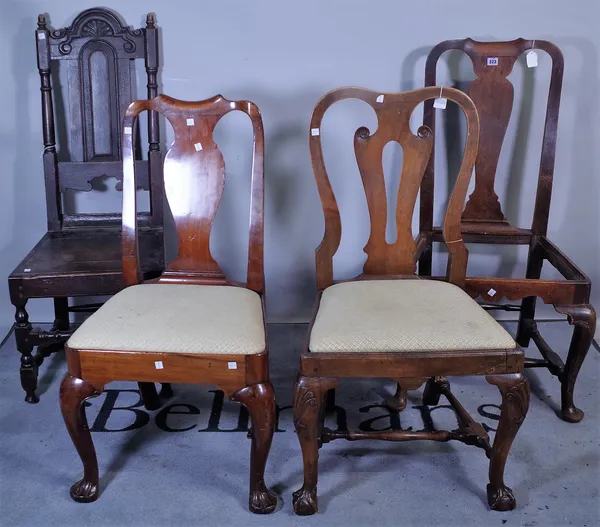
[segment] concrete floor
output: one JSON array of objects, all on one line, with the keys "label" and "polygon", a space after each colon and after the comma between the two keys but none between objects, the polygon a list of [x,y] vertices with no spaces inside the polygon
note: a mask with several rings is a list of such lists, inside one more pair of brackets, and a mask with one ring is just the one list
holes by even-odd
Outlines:
[{"label": "concrete floor", "polygon": [[[273,381],[281,414],[268,465],[266,480],[282,496],[276,512],[267,517],[255,516],[246,511],[250,443],[245,434],[246,423],[236,404],[224,402],[221,409],[219,395],[202,386],[176,386],[176,396],[165,404],[181,406],[149,413],[140,408],[125,410],[115,408],[134,405],[140,400],[133,383],[114,383],[87,408],[100,463],[102,493],[97,503],[77,504],[69,499],[68,488],[81,475],[81,465],[63,424],[57,402],[59,382],[66,367],[62,353],[49,358],[41,368],[39,405],[25,405],[18,377],[19,358],[12,335],[0,351],[0,526],[56,526],[269,525],[319,525],[496,526],[600,525],[600,447],[600,352],[592,348],[582,369],[576,391],[576,403],[587,413],[583,423],[567,424],[554,415],[559,403],[559,383],[544,370],[527,371],[533,388],[529,414],[513,446],[506,471],[506,483],[514,489],[518,504],[516,511],[504,513],[490,511],[486,504],[487,460],[481,450],[458,443],[334,442],[323,446],[320,456],[319,514],[305,518],[293,515],[290,494],[302,484],[302,461],[290,414],[291,387],[306,329],[305,325],[270,325],[269,332]],[[377,429],[390,426],[392,416],[380,406],[384,395],[393,391],[393,383],[372,380],[341,384],[337,403],[346,411],[349,426]],[[466,407],[493,431],[497,424],[499,393],[481,378],[453,378],[452,389]],[[540,323],[545,338],[564,356],[571,330],[565,322]],[[420,407],[420,391],[411,392],[408,409],[399,416],[403,427],[423,428],[424,411]],[[442,408],[431,413],[436,427],[457,427],[452,412]]]}]

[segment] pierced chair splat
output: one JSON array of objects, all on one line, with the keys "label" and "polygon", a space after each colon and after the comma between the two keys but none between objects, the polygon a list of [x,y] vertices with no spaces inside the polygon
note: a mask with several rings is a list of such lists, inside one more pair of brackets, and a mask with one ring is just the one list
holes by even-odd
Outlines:
[{"label": "pierced chair splat", "polygon": [[[302,516],[317,512],[318,451],[322,444],[341,438],[349,440],[376,439],[392,441],[430,440],[439,441],[455,440],[483,448],[490,459],[488,503],[494,510],[509,510],[515,507],[514,495],[504,482],[504,468],[510,447],[527,412],[529,401],[529,385],[523,374],[523,352],[511,336],[464,291],[468,252],[462,237],[460,218],[477,153],[479,133],[479,120],[474,104],[467,95],[453,88],[444,88],[443,97],[458,104],[465,114],[468,128],[462,164],[446,210],[442,234],[448,251],[447,275],[444,280],[425,280],[415,276],[417,261],[426,246],[421,235],[413,239],[411,224],[418,192],[433,146],[432,131],[424,125],[413,135],[408,120],[418,104],[441,96],[439,86],[403,93],[381,93],[358,88],[341,88],[328,93],[317,104],[313,112],[310,129],[320,129],[323,115],[336,102],[350,98],[361,99],[373,108],[379,121],[374,134],[363,126],[354,134],[354,149],[367,201],[371,225],[370,235],[364,250],[367,255],[362,274],[350,281],[334,282],[333,258],[341,242],[341,216],[325,167],[320,134],[309,137],[313,169],[325,216],[325,234],[316,252],[318,298],[306,348],[302,353],[294,394],[294,420],[304,460],[304,485],[293,495],[294,511]],[[455,410],[458,430],[412,430],[359,431],[331,430],[324,426],[324,409],[327,393],[338,385],[340,378],[390,378],[400,382],[404,389],[416,389],[426,382],[423,404],[435,405],[443,394]],[[446,376],[481,375],[499,388],[502,398],[500,423],[492,445],[484,427],[474,420],[451,392]],[[396,219],[397,240],[393,243],[386,242],[386,194],[382,163],[383,149],[391,141],[397,141],[403,149],[403,162],[397,196]]]}]

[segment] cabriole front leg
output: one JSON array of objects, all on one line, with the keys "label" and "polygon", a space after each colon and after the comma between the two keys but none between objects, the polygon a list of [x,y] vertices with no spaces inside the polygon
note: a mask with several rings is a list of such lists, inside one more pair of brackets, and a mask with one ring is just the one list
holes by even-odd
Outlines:
[{"label": "cabriole front leg", "polygon": [[251,436],[252,440],[251,447],[249,509],[252,513],[265,514],[273,512],[277,503],[277,495],[267,487],[264,480],[265,468],[273,437],[276,415],[275,401],[273,389],[271,383],[259,383],[242,389],[232,395],[231,399],[241,403],[247,408],[251,421]]},{"label": "cabriole front leg", "polygon": [[304,479],[303,486],[293,493],[293,508],[297,515],[312,515],[318,511],[317,489],[318,473],[318,452],[320,444],[320,437],[323,424],[325,399],[327,391],[337,387],[337,380],[307,377],[299,375],[295,383],[293,405],[295,429],[301,446],[304,470]]},{"label": "cabriole front leg", "polygon": [[569,324],[573,325],[574,329],[564,370],[561,380],[561,410],[560,414],[563,420],[574,423],[579,422],[583,419],[585,413],[574,405],[573,396],[575,385],[579,372],[593,340],[596,326],[596,312],[591,305],[585,304],[581,305],[554,305],[555,310],[567,316]]},{"label": "cabriole front leg", "polygon": [[527,414],[530,398],[530,389],[528,381],[522,373],[495,375],[487,375],[485,380],[499,388],[502,396],[501,414],[490,457],[489,476],[490,482],[487,487],[487,496],[489,505],[493,510],[504,511],[513,510],[516,506],[516,501],[512,490],[504,484],[504,472],[507,459],[511,446],[517,433]]},{"label": "cabriole front leg", "polygon": [[86,399],[100,395],[101,390],[84,380],[74,377],[67,373],[62,382],[60,389],[60,406],[66,427],[83,464],[84,470],[83,478],[75,483],[71,488],[70,493],[72,499],[78,502],[91,502],[97,499],[99,492],[98,465],[95,450],[85,414],[84,403]]}]

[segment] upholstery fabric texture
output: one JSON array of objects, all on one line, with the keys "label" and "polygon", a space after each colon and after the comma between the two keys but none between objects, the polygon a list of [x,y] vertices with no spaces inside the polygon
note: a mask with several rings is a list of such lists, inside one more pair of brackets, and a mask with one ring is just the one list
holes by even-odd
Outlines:
[{"label": "upholstery fabric texture", "polygon": [[509,333],[459,287],[449,283],[434,280],[405,279],[401,280],[367,280],[335,284],[324,290],[310,337],[309,352],[390,352],[443,350],[514,349],[517,345]]},{"label": "upholstery fabric texture", "polygon": [[76,330],[67,343],[70,348],[75,349],[206,354],[258,354],[266,349],[262,307],[260,296],[255,292],[241,287],[168,284],[141,284],[128,287],[111,298]]}]

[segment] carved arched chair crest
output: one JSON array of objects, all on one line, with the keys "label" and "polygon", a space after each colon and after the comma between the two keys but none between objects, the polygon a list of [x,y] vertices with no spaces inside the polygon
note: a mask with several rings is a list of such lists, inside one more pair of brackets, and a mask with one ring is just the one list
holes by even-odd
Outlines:
[{"label": "carved arched chair crest", "polygon": [[140,277],[137,253],[136,188],[133,157],[133,131],[137,116],[144,110],[153,110],[163,115],[172,124],[175,139],[163,162],[165,194],[173,214],[179,241],[179,253],[176,259],[169,264],[159,280],[163,282],[179,281],[185,278],[187,283],[226,283],[226,278],[211,254],[209,241],[213,222],[223,193],[225,180],[225,166],[223,157],[213,138],[213,130],[221,118],[231,111],[238,110],[247,114],[252,120],[254,139],[251,192],[251,214],[247,287],[261,293],[264,288],[263,265],[263,176],[264,134],[260,113],[256,105],[248,101],[230,101],[219,95],[207,100],[196,102],[178,101],[163,94],[151,100],[137,101],[130,105],[124,120],[123,150],[124,154],[123,217],[123,260],[125,281],[128,285],[139,282]]},{"label": "carved arched chair crest", "polygon": [[[322,290],[333,283],[333,257],[341,242],[341,220],[336,200],[326,172],[322,151],[320,129],[323,115],[331,105],[343,99],[354,98],[364,101],[374,109],[378,119],[377,131],[372,135],[366,127],[358,128],[354,137],[355,152],[366,196],[371,222],[371,231],[365,250],[368,257],[362,272],[369,275],[411,275],[416,271],[417,244],[412,235],[412,216],[419,189],[433,146],[433,138],[430,128],[422,125],[416,135],[412,133],[409,123],[410,116],[419,103],[440,97],[440,88],[426,88],[404,93],[382,93],[364,89],[350,87],[335,90],[325,95],[316,105],[311,121],[310,148],[313,168],[325,215],[325,232],[323,240],[316,252],[318,289]],[[462,165],[448,207],[444,224],[444,238],[449,250],[448,278],[460,286],[464,283],[468,252],[461,236],[460,217],[476,156],[479,132],[479,122],[473,102],[461,91],[451,88],[443,88],[443,97],[457,103],[466,114],[468,131]],[[383,148],[391,141],[396,141],[403,147],[404,157],[398,192],[396,214],[397,241],[389,245],[385,239],[386,221],[386,197],[382,161]]]},{"label": "carved arched chair crest", "polygon": [[[81,12],[74,20],[71,26],[55,30],[50,33],[51,44],[62,56],[67,56],[78,51],[87,39],[102,40],[111,44],[119,54],[134,55],[135,58],[142,58],[144,51],[144,33],[142,29],[133,29],[125,25],[119,16],[112,11],[104,8],[93,8]],[[45,24],[45,20],[41,14],[39,21]],[[149,21],[154,25],[153,16]]]}]

